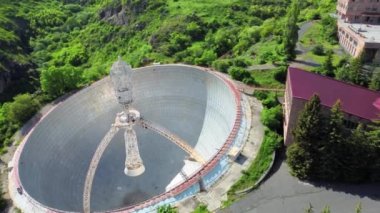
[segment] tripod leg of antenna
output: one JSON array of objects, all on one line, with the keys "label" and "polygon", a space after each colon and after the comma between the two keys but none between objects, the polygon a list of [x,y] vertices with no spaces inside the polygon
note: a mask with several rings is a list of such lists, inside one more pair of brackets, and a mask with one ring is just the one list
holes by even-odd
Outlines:
[{"label": "tripod leg of antenna", "polygon": [[94,154],[92,159],[87,173],[84,187],[83,198],[83,209],[84,213],[90,213],[90,205],[91,195],[92,185],[95,173],[101,158],[106,148],[107,148],[115,134],[117,133],[118,129],[117,127],[112,126],[105,136],[102,140]]},{"label": "tripod leg of antenna", "polygon": [[138,176],[145,172],[145,168],[143,162],[140,156],[135,130],[131,126],[126,128],[126,130],[124,134],[126,151],[125,169],[124,171],[126,175],[131,176]]}]

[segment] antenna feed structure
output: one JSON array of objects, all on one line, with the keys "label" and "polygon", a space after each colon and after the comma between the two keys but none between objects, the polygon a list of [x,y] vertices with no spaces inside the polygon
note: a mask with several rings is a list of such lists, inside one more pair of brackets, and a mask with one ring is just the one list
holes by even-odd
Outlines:
[{"label": "antenna feed structure", "polygon": [[133,94],[132,92],[133,88],[132,79],[132,74],[133,72],[131,66],[122,60],[120,56],[119,56],[118,60],[113,64],[111,68],[110,75],[113,86],[117,100],[121,105],[125,106],[125,107],[130,105],[133,101]]},{"label": "antenna feed structure", "polygon": [[136,134],[136,133],[133,127],[136,123],[140,121],[140,114],[137,110],[129,108],[133,101],[133,92],[132,76],[133,72],[131,66],[122,60],[119,55],[118,61],[113,64],[111,69],[110,74],[111,79],[117,100],[122,107],[123,107],[123,111],[117,114],[115,121],[114,126],[120,129],[121,128],[125,129],[124,135],[126,154],[125,166],[124,173],[129,176],[138,176],[145,172],[145,168],[143,162],[140,156]]}]

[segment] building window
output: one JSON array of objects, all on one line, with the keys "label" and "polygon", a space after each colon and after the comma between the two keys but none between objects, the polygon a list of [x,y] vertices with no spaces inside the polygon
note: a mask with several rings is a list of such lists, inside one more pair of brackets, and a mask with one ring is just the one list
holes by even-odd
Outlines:
[{"label": "building window", "polygon": [[344,122],[344,126],[349,129],[355,129],[356,128],[358,124],[355,122],[350,121],[350,120],[345,119]]}]

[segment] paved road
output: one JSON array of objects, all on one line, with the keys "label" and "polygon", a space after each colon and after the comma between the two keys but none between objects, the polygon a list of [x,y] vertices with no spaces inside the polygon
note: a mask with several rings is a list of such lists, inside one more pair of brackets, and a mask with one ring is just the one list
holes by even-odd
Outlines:
[{"label": "paved road", "polygon": [[250,71],[258,71],[269,70],[274,69],[278,66],[276,66],[272,64],[262,64],[258,65],[254,65],[247,67],[247,69],[245,70]]},{"label": "paved road", "polygon": [[303,213],[305,208],[311,203],[316,213],[321,211],[325,205],[329,205],[332,213],[344,213],[355,212],[355,207],[359,201],[362,205],[362,213],[380,213],[380,184],[353,185],[337,184],[326,184],[321,183],[317,186],[301,182],[289,174],[287,165],[284,161],[283,152],[274,165],[272,175],[256,190],[250,193],[229,208],[221,211],[227,213],[240,213],[244,212],[255,213]]}]

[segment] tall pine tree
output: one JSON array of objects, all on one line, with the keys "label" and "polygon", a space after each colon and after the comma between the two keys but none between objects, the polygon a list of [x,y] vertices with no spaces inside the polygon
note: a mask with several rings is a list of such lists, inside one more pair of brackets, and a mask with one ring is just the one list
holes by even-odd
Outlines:
[{"label": "tall pine tree", "polygon": [[371,159],[370,176],[370,180],[378,182],[380,181],[380,157],[379,159],[380,153],[380,119],[378,119],[373,121],[372,125],[369,126],[370,129],[367,134],[370,145],[370,149],[371,150],[367,151],[371,153],[370,161]]},{"label": "tall pine tree", "polygon": [[330,49],[327,53],[326,58],[323,64],[318,68],[320,73],[326,76],[333,77],[335,76],[335,67],[333,65],[333,61],[332,63],[333,57],[333,53]]},{"label": "tall pine tree", "polygon": [[368,85],[369,81],[369,78],[363,69],[363,57],[362,53],[359,57],[355,58],[352,59],[349,65],[348,70],[348,76],[350,81],[355,84],[359,85],[364,86]]},{"label": "tall pine tree", "polygon": [[319,158],[316,155],[319,142],[321,139],[322,128],[321,107],[320,100],[318,95],[314,95],[309,102],[306,103],[304,110],[300,112],[297,123],[295,127],[293,132],[294,138],[294,142],[287,150],[287,161],[293,175],[299,178],[304,179],[313,175],[315,172],[313,168],[317,162],[315,160]]},{"label": "tall pine tree", "polygon": [[369,83],[369,88],[373,90],[380,91],[380,70],[375,70],[372,75],[370,85]]},{"label": "tall pine tree", "polygon": [[344,165],[342,169],[343,177],[342,177],[345,181],[350,182],[359,182],[368,178],[368,168],[371,163],[367,161],[371,155],[371,152],[368,152],[368,138],[365,131],[363,124],[359,124],[356,129],[352,131],[351,137],[347,138],[346,144],[347,148],[344,156]]},{"label": "tall pine tree", "polygon": [[320,149],[320,160],[318,172],[318,178],[322,179],[331,180],[337,180],[341,176],[340,172],[343,166],[343,155],[345,154],[344,143],[344,116],[341,110],[341,106],[340,101],[337,101],[331,109],[329,120],[329,124],[327,126],[327,140],[323,140],[323,143]]},{"label": "tall pine tree", "polygon": [[284,52],[288,60],[289,59],[294,59],[296,55],[295,54],[295,50],[296,44],[298,40],[298,24],[297,26],[298,19],[300,12],[299,1],[297,0],[292,0],[292,2],[290,8],[287,13],[286,18],[286,19],[283,31],[283,40]]}]

